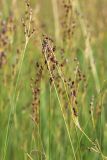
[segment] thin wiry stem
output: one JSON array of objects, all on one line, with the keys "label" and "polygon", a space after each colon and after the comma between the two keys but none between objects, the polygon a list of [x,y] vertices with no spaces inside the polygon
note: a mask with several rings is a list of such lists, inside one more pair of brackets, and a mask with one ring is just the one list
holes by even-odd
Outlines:
[{"label": "thin wiry stem", "polygon": [[48,60],[47,59],[46,52],[46,48],[44,54],[44,55],[47,62],[49,72],[51,77],[53,81],[53,83],[57,97],[59,104],[60,108],[63,118],[66,128],[67,132],[70,142],[73,153],[74,159],[76,160],[76,157],[73,145],[69,131],[69,130],[66,120],[63,110],[62,104],[61,104],[59,96],[57,90],[54,79],[52,75],[51,71]]},{"label": "thin wiry stem", "polygon": [[49,86],[50,90],[50,99],[49,112],[49,160],[50,160],[51,156],[51,149],[50,151],[51,143],[51,85]]},{"label": "thin wiry stem", "polygon": [[15,95],[17,88],[20,76],[23,62],[25,54],[26,49],[28,42],[27,38],[26,41],[24,49],[21,60],[20,65],[20,66],[17,78],[14,92],[13,98],[9,97],[10,101],[10,106],[11,106],[8,118],[8,120],[6,132],[6,136],[4,146],[4,148],[2,160],[5,160],[7,148],[7,144],[9,131],[10,125],[10,120],[11,116],[14,111],[16,105],[14,105]]},{"label": "thin wiry stem", "polygon": [[54,29],[55,27],[55,33],[56,41],[59,45],[60,39],[60,32],[59,21],[58,8],[57,0],[51,0],[52,2],[53,11],[54,21],[54,27],[55,25]]},{"label": "thin wiry stem", "polygon": [[[18,94],[16,93],[17,91],[19,81],[21,73],[22,68],[25,55],[28,43],[32,35],[29,37],[29,35],[26,35],[25,38],[25,43],[21,58],[19,66],[19,69],[16,81],[15,87],[13,93],[14,93],[13,96],[9,97],[10,101],[10,106],[11,106],[8,118],[8,122],[6,132],[6,136],[4,145],[4,149],[3,156],[2,160],[5,160],[6,152],[7,148],[7,144],[8,136],[9,132],[10,120],[12,113],[14,113],[16,109],[16,105],[18,100],[19,95],[18,97],[19,91]],[[28,34],[30,34],[30,30],[31,26],[32,15],[30,13],[29,21],[28,30]]]},{"label": "thin wiry stem", "polygon": [[[76,127],[81,131],[92,145],[96,146],[96,145],[89,137],[82,129],[80,126],[79,122],[77,118],[75,120],[74,114],[73,116],[73,112],[71,108],[71,107],[70,107],[72,115],[72,119],[75,125],[75,127]],[[59,67],[58,68],[56,64],[57,69],[60,76],[63,82],[65,90],[68,100],[68,101],[70,105],[71,106],[71,105],[67,91],[67,90],[63,77],[61,75],[63,74]],[[103,155],[102,152],[100,152],[102,150],[98,150],[98,152],[102,153],[100,154]],[[56,58],[54,52],[52,52],[55,58]],[[52,49],[51,48],[51,50],[52,50]],[[75,76],[75,78],[76,78],[76,77]],[[75,129],[76,129],[77,128],[75,128]]]}]

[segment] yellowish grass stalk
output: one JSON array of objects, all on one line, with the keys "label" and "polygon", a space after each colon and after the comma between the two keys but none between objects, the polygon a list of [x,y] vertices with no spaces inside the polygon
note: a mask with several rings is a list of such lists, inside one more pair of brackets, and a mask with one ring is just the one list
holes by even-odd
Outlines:
[{"label": "yellowish grass stalk", "polygon": [[86,40],[85,41],[86,45],[85,43],[86,47],[85,54],[86,60],[87,58],[89,59],[92,70],[92,73],[95,81],[96,87],[97,92],[99,93],[100,90],[100,86],[99,79],[96,67],[94,62],[93,51],[93,50],[90,43],[90,34],[88,33],[86,25],[84,20],[81,16],[82,14],[80,6],[78,0],[74,0],[74,1],[71,0],[71,4],[72,2],[74,12],[78,12],[77,13],[81,15],[77,17],[80,19],[79,20],[83,35],[84,36]]},{"label": "yellowish grass stalk", "polygon": [[61,43],[60,42],[60,31],[59,20],[58,7],[57,0],[51,0],[52,2],[53,13],[54,19],[54,24],[55,32],[55,36],[57,44]]}]

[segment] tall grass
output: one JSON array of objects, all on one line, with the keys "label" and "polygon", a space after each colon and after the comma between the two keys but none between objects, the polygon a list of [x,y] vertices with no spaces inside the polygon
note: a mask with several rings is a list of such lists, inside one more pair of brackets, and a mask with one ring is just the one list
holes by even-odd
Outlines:
[{"label": "tall grass", "polygon": [[[107,159],[107,145],[106,104],[106,99],[107,95],[106,89],[107,85],[106,80],[107,77],[106,72],[106,58],[107,60],[106,51],[107,50],[106,43],[107,39],[106,24],[106,11],[105,4],[107,4],[106,0],[99,1],[95,0],[91,3],[87,1],[90,6],[86,5],[86,0],[81,1],[77,0],[63,0],[59,1],[55,0],[37,1],[11,1],[1,1],[0,28],[0,129],[0,160],[7,160],[11,159],[16,160],[38,160],[40,159],[55,160],[59,159],[64,160],[74,160]],[[99,18],[97,15],[100,11]],[[92,10],[92,5],[95,8]],[[43,3],[45,4],[43,9]]]}]

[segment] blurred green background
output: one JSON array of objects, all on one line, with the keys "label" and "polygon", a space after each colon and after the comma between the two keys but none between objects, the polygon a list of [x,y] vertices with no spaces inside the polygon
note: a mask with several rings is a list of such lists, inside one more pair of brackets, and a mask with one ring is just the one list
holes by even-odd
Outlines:
[{"label": "blurred green background", "polygon": [[[76,56],[79,62],[79,67],[86,76],[87,82],[87,88],[85,91],[83,87],[84,86],[83,81],[80,86],[77,99],[78,101],[78,109],[79,121],[82,128],[92,141],[98,141],[100,146],[101,152],[106,156],[107,154],[107,100],[106,102],[107,94],[107,46],[107,14],[106,10],[107,2],[106,0],[81,0],[67,1],[65,0],[63,5],[63,0],[31,0],[30,5],[32,9],[32,13],[33,21],[31,25],[31,31],[34,27],[36,30],[30,39],[25,50],[24,60],[22,57],[24,52],[25,38],[22,22],[22,18],[26,21],[26,17],[25,13],[27,9],[25,0],[17,1],[19,0],[0,0],[0,160],[37,160],[41,159],[56,160],[73,160],[74,158],[73,150],[70,144],[63,118],[58,101],[55,89],[50,90],[49,77],[48,71],[46,69],[40,85],[41,90],[40,95],[40,125],[38,131],[38,127],[32,119],[32,103],[33,97],[31,87],[31,77],[35,78],[35,74],[37,71],[35,68],[36,61],[43,63],[43,56],[41,52],[41,48],[42,34],[46,34],[52,37],[56,46],[57,50],[55,53],[59,61],[61,58],[60,53],[62,48],[65,50],[64,55],[68,62],[64,70],[64,77],[74,79],[74,69],[76,65],[74,59]],[[97,153],[92,149],[92,145],[87,138],[72,122],[71,114],[68,109],[66,117],[68,123],[70,136],[71,137],[74,150],[76,156],[74,160],[94,160],[107,159],[107,158],[103,157],[101,153]],[[93,126],[92,117],[89,113],[92,96],[94,96],[93,113],[95,124],[95,129]],[[66,11],[64,7],[64,3],[66,5],[73,4],[72,8],[67,19],[66,16]],[[63,98],[59,96],[61,99],[61,104],[64,105],[67,103],[67,99],[63,100]],[[72,34],[67,36],[66,29],[69,29],[70,27]],[[19,76],[19,80],[18,77],[19,71],[21,71]],[[66,26],[61,25],[64,22]],[[4,52],[5,56],[1,56]],[[75,28],[72,27],[75,23]],[[22,60],[22,66],[20,66]]]}]

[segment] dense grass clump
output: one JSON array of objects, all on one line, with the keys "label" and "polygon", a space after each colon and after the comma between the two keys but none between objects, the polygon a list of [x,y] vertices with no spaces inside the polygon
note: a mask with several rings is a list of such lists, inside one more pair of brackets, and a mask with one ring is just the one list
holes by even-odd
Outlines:
[{"label": "dense grass clump", "polygon": [[106,16],[107,18],[106,7],[107,3],[106,0],[99,1],[95,0],[91,2],[89,0],[85,1],[73,0],[28,0],[24,1],[8,0],[1,0],[0,11],[0,160],[73,160],[107,160],[107,110],[106,108],[107,104],[106,100],[107,96],[107,75],[106,73],[107,65],[106,61],[107,57],[106,51],[107,33],[106,27],[107,23]]}]

